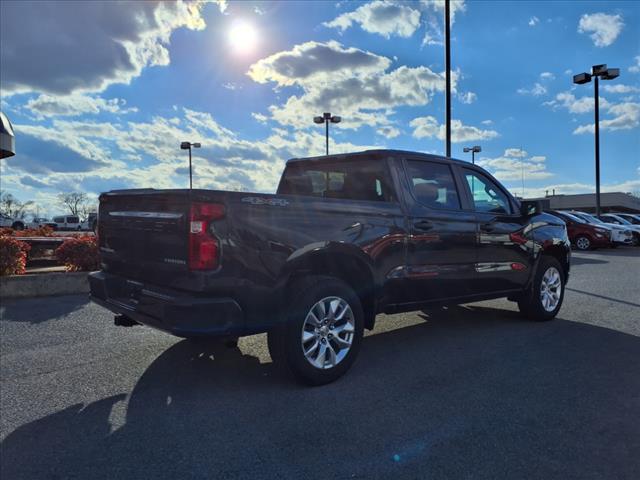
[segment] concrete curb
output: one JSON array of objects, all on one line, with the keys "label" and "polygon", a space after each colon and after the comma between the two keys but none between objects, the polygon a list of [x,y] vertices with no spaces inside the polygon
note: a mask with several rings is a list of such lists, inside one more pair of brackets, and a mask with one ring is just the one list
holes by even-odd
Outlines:
[{"label": "concrete curb", "polygon": [[64,273],[49,273],[7,276],[0,277],[0,297],[5,298],[18,298],[47,296],[84,293],[89,293],[88,272],[66,272]]}]

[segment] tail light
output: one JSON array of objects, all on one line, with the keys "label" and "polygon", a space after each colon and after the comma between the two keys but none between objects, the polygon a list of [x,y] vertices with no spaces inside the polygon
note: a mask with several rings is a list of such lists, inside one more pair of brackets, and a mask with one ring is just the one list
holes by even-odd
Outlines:
[{"label": "tail light", "polygon": [[211,222],[224,217],[224,206],[220,204],[200,203],[192,203],[190,212],[189,235],[189,266],[190,270],[212,270],[218,267],[219,261],[219,245],[218,240],[210,230],[210,226]]}]

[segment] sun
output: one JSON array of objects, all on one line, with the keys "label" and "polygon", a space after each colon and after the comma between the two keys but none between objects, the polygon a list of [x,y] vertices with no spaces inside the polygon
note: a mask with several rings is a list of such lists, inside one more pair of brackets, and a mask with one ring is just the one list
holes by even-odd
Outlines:
[{"label": "sun", "polygon": [[228,34],[228,39],[230,46],[233,50],[235,52],[239,54],[246,54],[251,52],[256,48],[258,37],[258,33],[256,29],[252,24],[245,21],[237,21],[230,27]]}]

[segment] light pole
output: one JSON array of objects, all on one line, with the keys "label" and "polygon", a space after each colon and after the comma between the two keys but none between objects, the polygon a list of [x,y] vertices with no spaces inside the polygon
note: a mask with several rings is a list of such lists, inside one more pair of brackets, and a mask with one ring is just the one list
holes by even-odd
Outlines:
[{"label": "light pole", "polygon": [[325,127],[326,145],[326,155],[329,155],[329,123],[341,123],[341,116],[332,116],[331,113],[325,112],[322,116],[318,116],[314,117],[314,123],[319,124],[325,123]]},{"label": "light pole", "polygon": [[464,147],[463,151],[466,153],[471,152],[472,154],[472,164],[475,164],[475,153],[478,153],[482,151],[480,146],[475,146],[471,147]]},{"label": "light pole", "polygon": [[444,18],[445,34],[445,131],[446,157],[451,157],[451,67],[450,44],[450,0],[445,0]]},{"label": "light pole", "polygon": [[192,147],[195,148],[200,148],[201,144],[199,143],[181,142],[180,148],[184,150],[189,150],[189,181],[190,189],[192,189],[192,153],[191,151]]},{"label": "light pole", "polygon": [[596,216],[600,216],[601,212],[600,201],[600,161],[599,128],[599,79],[601,76],[603,80],[611,80],[619,77],[619,68],[607,68],[607,64],[593,65],[591,74],[585,72],[573,76],[573,83],[578,84],[585,84],[590,82],[593,77],[594,81],[595,122],[595,164],[596,186]]}]

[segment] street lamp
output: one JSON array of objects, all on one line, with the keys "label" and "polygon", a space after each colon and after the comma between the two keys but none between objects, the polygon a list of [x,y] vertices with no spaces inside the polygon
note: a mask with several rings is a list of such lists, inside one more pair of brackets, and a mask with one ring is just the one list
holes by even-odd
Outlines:
[{"label": "street lamp", "polygon": [[314,123],[319,124],[325,123],[326,129],[326,155],[329,155],[329,123],[341,123],[341,116],[332,116],[331,113],[325,112],[322,116],[318,116],[314,117]]},{"label": "street lamp", "polygon": [[591,74],[585,72],[573,76],[573,84],[585,84],[590,82],[593,77],[594,81],[595,122],[595,159],[596,181],[596,215],[600,216],[601,212],[600,201],[600,164],[599,131],[599,76],[604,80],[611,80],[619,77],[619,68],[607,68],[607,64],[593,65]]},{"label": "street lamp", "polygon": [[195,148],[200,148],[201,144],[199,143],[181,142],[180,148],[184,150],[189,150],[189,177],[190,189],[192,189],[192,153],[191,151],[192,147]]},{"label": "street lamp", "polygon": [[472,154],[472,164],[475,164],[475,153],[478,153],[482,151],[480,146],[475,146],[471,147],[464,147],[463,150],[466,153],[471,152]]}]

